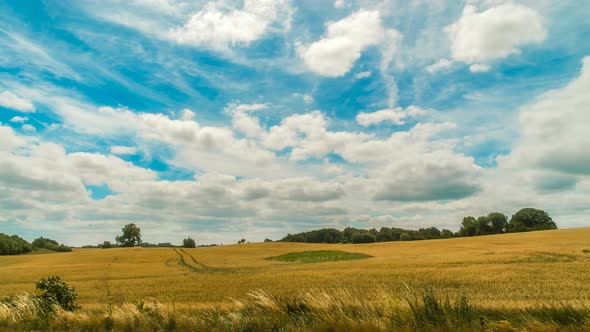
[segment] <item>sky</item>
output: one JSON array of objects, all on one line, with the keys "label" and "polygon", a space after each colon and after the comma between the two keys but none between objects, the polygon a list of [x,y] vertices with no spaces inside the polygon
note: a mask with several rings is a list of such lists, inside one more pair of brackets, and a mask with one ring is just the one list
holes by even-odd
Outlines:
[{"label": "sky", "polygon": [[42,235],[72,245],[98,244],[114,238],[125,224],[137,223],[145,241],[179,243],[189,235],[200,244],[279,239],[286,234],[326,227],[398,227],[412,229],[432,226],[457,230],[463,217],[498,211],[510,216],[524,206],[546,210],[561,228],[590,226],[590,4],[587,0],[573,1],[527,0],[410,1],[328,0],[232,0],[202,1],[174,0],[80,0],[46,1],[0,1],[0,232],[19,235],[30,240]]}]

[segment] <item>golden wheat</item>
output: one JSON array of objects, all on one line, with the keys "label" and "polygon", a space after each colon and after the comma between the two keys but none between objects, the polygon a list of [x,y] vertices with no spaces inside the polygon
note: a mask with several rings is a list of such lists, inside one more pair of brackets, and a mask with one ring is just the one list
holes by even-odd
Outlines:
[{"label": "golden wheat", "polygon": [[[246,298],[252,290],[261,289],[278,297],[306,293],[325,292],[330,295],[336,290],[346,290],[347,294],[340,295],[350,299],[370,297],[380,293],[397,294],[401,298],[407,285],[417,288],[434,285],[438,294],[466,294],[475,305],[491,308],[526,308],[540,303],[549,304],[564,303],[577,307],[590,307],[590,255],[582,250],[590,249],[590,228],[562,230],[453,239],[409,242],[392,242],[360,245],[346,244],[340,245],[284,243],[260,243],[189,249],[153,248],[109,249],[78,249],[68,253],[0,257],[0,297],[26,292],[34,293],[34,281],[48,275],[59,275],[80,293],[79,301],[85,311],[102,311],[106,303],[119,305],[151,298],[166,304],[173,304],[177,308],[217,308],[233,305],[232,299]],[[310,264],[269,261],[264,258],[292,252],[326,249],[363,253],[374,257],[370,259]]]}]

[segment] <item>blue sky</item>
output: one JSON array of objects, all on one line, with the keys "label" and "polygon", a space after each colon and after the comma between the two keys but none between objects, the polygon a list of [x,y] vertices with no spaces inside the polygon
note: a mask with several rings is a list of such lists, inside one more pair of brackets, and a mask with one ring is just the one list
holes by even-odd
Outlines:
[{"label": "blue sky", "polygon": [[177,242],[190,235],[200,243],[231,243],[243,237],[255,241],[319,227],[442,227],[456,230],[463,216],[499,211],[509,215],[526,206],[546,209],[561,227],[588,226],[590,191],[590,134],[590,23],[590,8],[581,1],[349,1],[230,0],[37,1],[0,2],[0,232],[15,233],[30,239],[43,234],[73,245],[93,244],[112,239],[123,225],[133,221],[141,226],[146,241]]}]

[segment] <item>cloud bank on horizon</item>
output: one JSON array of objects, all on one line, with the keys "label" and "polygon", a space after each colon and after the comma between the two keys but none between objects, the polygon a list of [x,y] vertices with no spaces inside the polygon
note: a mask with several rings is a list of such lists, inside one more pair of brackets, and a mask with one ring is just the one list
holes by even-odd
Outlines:
[{"label": "cloud bank on horizon", "polygon": [[186,236],[195,237],[199,243],[228,243],[244,237],[254,241],[322,227],[440,227],[457,229],[463,216],[499,211],[509,215],[525,206],[548,210],[560,227],[590,226],[590,43],[590,7],[574,1],[398,1],[342,0],[307,3],[285,0],[232,0],[202,1],[166,0],[101,1],[3,2],[0,7],[0,232],[20,234],[29,239],[43,234],[74,245],[95,244],[114,237],[125,223],[136,222],[149,242],[179,241]]}]

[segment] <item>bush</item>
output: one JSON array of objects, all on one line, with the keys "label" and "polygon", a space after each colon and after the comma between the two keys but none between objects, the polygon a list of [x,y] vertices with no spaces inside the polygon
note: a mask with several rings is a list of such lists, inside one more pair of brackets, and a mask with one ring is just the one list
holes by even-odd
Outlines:
[{"label": "bush", "polygon": [[186,248],[194,248],[196,247],[196,243],[195,240],[189,237],[183,240],[183,247]]},{"label": "bush", "polygon": [[78,296],[74,288],[70,286],[58,276],[52,276],[39,280],[36,284],[36,289],[45,291],[45,293],[39,296],[48,306],[55,304],[59,305],[63,309],[67,311],[73,311],[77,309],[76,300]]},{"label": "bush", "polygon": [[29,243],[23,239],[15,235],[10,236],[4,233],[0,233],[0,255],[14,255],[26,253],[33,251],[33,246]]}]

